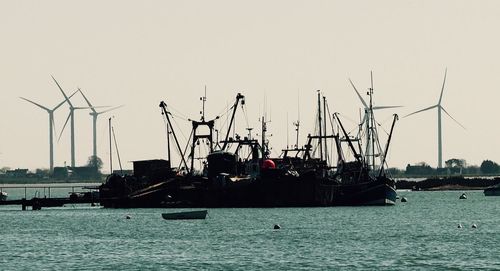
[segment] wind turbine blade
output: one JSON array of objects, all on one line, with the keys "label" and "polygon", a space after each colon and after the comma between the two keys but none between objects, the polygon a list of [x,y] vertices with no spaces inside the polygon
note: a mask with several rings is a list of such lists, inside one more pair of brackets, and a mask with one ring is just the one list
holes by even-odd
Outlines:
[{"label": "wind turbine blade", "polygon": [[442,107],[440,108],[453,120],[460,126],[465,130],[467,129],[454,118]]},{"label": "wind turbine blade", "polygon": [[[53,108],[53,111],[57,110],[57,109],[65,103],[66,103],[66,100],[63,100],[62,102],[57,105],[57,106]],[[77,92],[78,91],[76,91],[72,93],[69,97],[70,100]]]},{"label": "wind turbine blade", "polygon": [[433,106],[420,110],[417,111],[409,114],[403,117],[404,118],[405,118],[412,115],[422,112],[438,107],[438,105],[433,105]]},{"label": "wind turbine blade", "polygon": [[100,112],[97,113],[100,114],[101,114],[109,112],[120,108],[124,106],[125,105],[121,105],[116,107]]},{"label": "wind turbine blade", "polygon": [[365,109],[369,107],[368,106],[367,104],[362,97],[356,88],[351,79],[349,79],[350,83],[354,89],[357,95],[361,101],[364,106]]},{"label": "wind turbine blade", "polygon": [[374,110],[388,109],[393,108],[399,108],[404,106],[374,106],[373,109]]},{"label": "wind turbine blade", "polygon": [[439,100],[438,105],[441,105],[441,103],[443,95],[445,85],[447,74],[447,69],[446,67],[445,72],[443,83],[441,92]]},{"label": "wind turbine blade", "polygon": [[37,103],[22,97],[19,97],[19,98],[31,103],[45,110],[50,111],[49,109]]},{"label": "wind turbine blade", "polygon": [[63,131],[64,131],[67,124],[71,116],[71,111],[68,115],[68,116],[63,127],[59,136],[58,141],[59,141],[62,135]]},{"label": "wind turbine blade", "polygon": [[78,90],[83,97],[85,101],[86,101],[88,105],[91,109],[93,113],[97,113],[97,112],[93,106],[84,94],[82,90],[79,88]]},{"label": "wind turbine blade", "polygon": [[88,109],[92,109],[91,110],[95,108],[107,108],[110,106],[96,106],[94,107],[73,107],[74,110]]},{"label": "wind turbine blade", "polygon": [[63,90],[59,84],[53,76],[51,76],[54,81],[58,87],[65,98],[67,102],[70,106],[70,107],[74,107],[73,106],[68,97]]}]

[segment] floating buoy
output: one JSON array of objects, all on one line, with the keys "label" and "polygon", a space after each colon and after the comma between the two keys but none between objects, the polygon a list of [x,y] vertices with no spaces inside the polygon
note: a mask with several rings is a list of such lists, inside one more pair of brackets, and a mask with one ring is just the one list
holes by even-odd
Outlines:
[{"label": "floating buoy", "polygon": [[467,199],[467,195],[464,193],[458,198],[461,199]]},{"label": "floating buoy", "polygon": [[132,216],[128,215],[127,214],[126,219],[131,219],[131,217]]},{"label": "floating buoy", "polygon": [[407,202],[407,198],[406,197],[402,197],[401,200],[401,202]]},{"label": "floating buoy", "polygon": [[279,224],[275,224],[274,227],[275,230],[280,229],[281,229],[281,226]]},{"label": "floating buoy", "polygon": [[473,223],[472,228],[476,229],[474,228],[477,228],[477,226],[478,225],[474,224]]},{"label": "floating buoy", "polygon": [[459,222],[458,227],[458,228],[462,228],[462,226]]}]

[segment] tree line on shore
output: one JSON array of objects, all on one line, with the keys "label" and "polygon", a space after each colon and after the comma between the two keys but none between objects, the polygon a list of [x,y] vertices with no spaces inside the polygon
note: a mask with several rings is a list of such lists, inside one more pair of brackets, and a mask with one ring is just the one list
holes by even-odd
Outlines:
[{"label": "tree line on shore", "polygon": [[55,167],[53,172],[51,173],[49,169],[43,168],[38,168],[33,171],[28,170],[30,169],[22,168],[12,169],[9,167],[0,167],[0,178],[12,179],[46,179],[50,178],[61,179],[65,179],[72,178],[77,179],[100,178],[102,175],[101,169],[103,164],[102,160],[96,156],[90,156],[87,161],[86,165],[82,167],[77,167],[73,168],[69,167]]},{"label": "tree line on shore", "polygon": [[483,160],[480,166],[474,165],[468,165],[464,159],[453,158],[445,161],[445,168],[433,168],[425,162],[421,162],[414,165],[408,164],[405,169],[391,168],[388,170],[392,176],[403,177],[420,177],[450,175],[469,175],[478,176],[483,175],[488,176],[500,174],[500,165],[492,160]]},{"label": "tree line on shore", "polygon": [[[492,160],[484,160],[480,166],[474,165],[468,165],[464,159],[459,159],[453,158],[445,161],[445,168],[434,168],[425,162],[421,162],[413,165],[408,164],[405,169],[393,168],[389,168],[388,171],[392,177],[417,177],[459,175],[471,175],[475,176],[486,175],[496,175],[500,174],[500,165]],[[23,177],[47,178],[50,177],[50,173],[48,169],[39,168],[34,171],[29,171],[25,168],[19,172],[23,172],[28,175]],[[100,170],[102,167],[102,160],[98,157],[91,156],[88,160],[86,167],[96,168],[98,174],[101,174]],[[8,172],[12,172],[11,167],[0,167],[0,174],[5,176]]]}]

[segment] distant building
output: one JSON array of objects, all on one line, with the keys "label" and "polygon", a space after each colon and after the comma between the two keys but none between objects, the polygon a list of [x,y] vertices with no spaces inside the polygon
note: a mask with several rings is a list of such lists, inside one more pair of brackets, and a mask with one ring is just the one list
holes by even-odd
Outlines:
[{"label": "distant building", "polygon": [[408,175],[414,175],[419,176],[432,175],[436,174],[436,173],[435,169],[428,165],[424,163],[423,163],[416,165],[412,165],[408,164],[406,168],[405,174]]},{"label": "distant building", "polygon": [[153,180],[156,179],[160,179],[166,176],[170,176],[172,174],[172,170],[171,166],[170,161],[159,159],[153,160],[133,161],[133,172],[134,176],[138,178],[143,177],[147,177]]},{"label": "distant building", "polygon": [[100,179],[101,176],[99,171],[97,167],[94,167],[84,166],[82,167],[68,167],[69,171],[70,178],[73,179],[96,180]]},{"label": "distant building", "polygon": [[12,170],[7,170],[5,175],[9,178],[24,178],[28,177],[28,169],[18,169],[20,168]]},{"label": "distant building", "polygon": [[52,178],[64,180],[62,179],[68,179],[69,175],[68,168],[66,167],[54,167],[52,175]]}]

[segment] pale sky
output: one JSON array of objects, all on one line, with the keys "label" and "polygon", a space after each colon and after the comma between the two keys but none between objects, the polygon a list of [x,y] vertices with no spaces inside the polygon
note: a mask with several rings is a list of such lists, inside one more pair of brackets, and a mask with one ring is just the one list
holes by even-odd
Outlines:
[{"label": "pale sky", "polygon": [[[188,117],[198,118],[204,86],[208,89],[207,118],[218,113],[234,100],[237,91],[246,95],[249,123],[256,129],[266,99],[272,121],[269,126],[275,156],[286,144],[286,131],[289,126],[290,139],[294,137],[292,123],[297,117],[297,96],[300,96],[301,144],[305,144],[307,132],[312,132],[314,124],[316,89],[328,97],[331,109],[355,121],[361,104],[348,82],[350,77],[361,91],[369,88],[370,70],[374,72],[376,105],[404,105],[401,109],[378,112],[378,119],[389,131],[391,114],[397,113],[402,116],[437,103],[446,66],[448,75],[443,101],[444,108],[468,129],[463,129],[443,115],[443,158],[465,158],[469,164],[480,164],[485,158],[500,162],[500,130],[495,109],[499,100],[500,72],[500,1],[421,0],[417,1],[233,1],[16,1],[0,1],[0,102],[0,166],[28,168],[48,167],[48,114],[18,98],[22,96],[52,108],[63,99],[50,76],[54,76],[68,93],[81,87],[95,105],[126,105],[115,112],[100,117],[98,125],[98,154],[108,166],[107,117],[113,116],[122,161],[167,157],[165,127],[158,105],[162,99]],[[407,163],[425,162],[437,166],[437,112],[433,110],[401,120],[397,124],[388,162],[390,166],[405,167]],[[86,111],[76,111],[77,164],[83,165],[92,152],[92,135],[91,118]],[[55,165],[70,164],[69,132],[67,128],[55,148]],[[65,104],[56,114],[56,127],[59,134],[69,111]],[[177,121],[187,136],[191,125],[178,117]],[[237,128],[246,128],[244,117],[240,113]],[[352,130],[356,123],[345,119],[344,123]],[[73,100],[84,107],[84,101],[79,97]]]}]

